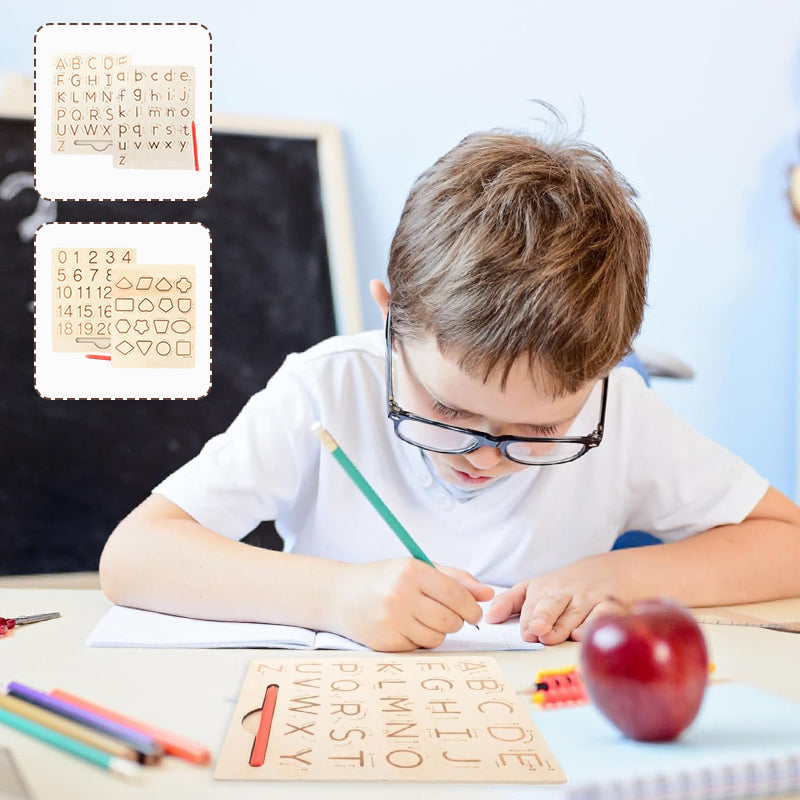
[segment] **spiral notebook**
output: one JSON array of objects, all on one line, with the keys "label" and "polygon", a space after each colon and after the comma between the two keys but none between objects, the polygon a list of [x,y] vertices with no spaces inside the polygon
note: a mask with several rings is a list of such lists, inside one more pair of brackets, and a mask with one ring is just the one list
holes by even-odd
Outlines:
[{"label": "spiral notebook", "polygon": [[[710,685],[698,716],[676,741],[667,743],[640,743],[627,739],[602,716],[593,705],[546,710],[533,714],[534,722],[567,775],[567,784],[549,797],[574,800],[727,800],[775,795],[800,790],[800,705],[749,685],[731,683]],[[514,795],[527,800],[544,795],[536,792]]]}]

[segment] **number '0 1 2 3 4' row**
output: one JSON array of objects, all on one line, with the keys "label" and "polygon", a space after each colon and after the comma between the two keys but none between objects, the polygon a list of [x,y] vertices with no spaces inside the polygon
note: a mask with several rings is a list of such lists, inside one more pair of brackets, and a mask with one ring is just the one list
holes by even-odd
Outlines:
[{"label": "number '0 1 2 3 4' row", "polygon": [[[120,257],[118,262],[115,249],[98,250],[92,249],[86,253],[86,262],[91,265],[99,264],[132,263],[133,258],[130,250],[126,250]],[[81,251],[77,250],[71,251],[61,249],[57,251],[57,260],[59,264],[68,264],[71,258],[73,263],[77,264],[81,263],[82,258]]]}]

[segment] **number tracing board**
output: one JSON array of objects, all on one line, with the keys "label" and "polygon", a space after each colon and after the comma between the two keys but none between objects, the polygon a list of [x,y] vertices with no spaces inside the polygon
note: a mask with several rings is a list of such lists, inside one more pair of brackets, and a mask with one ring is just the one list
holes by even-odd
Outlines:
[{"label": "number tracing board", "polygon": [[137,265],[135,248],[87,247],[72,248],[58,247],[52,251],[52,316],[53,348],[54,352],[90,352],[96,350],[110,353],[112,367],[192,368],[195,363],[195,278],[193,265]]}]

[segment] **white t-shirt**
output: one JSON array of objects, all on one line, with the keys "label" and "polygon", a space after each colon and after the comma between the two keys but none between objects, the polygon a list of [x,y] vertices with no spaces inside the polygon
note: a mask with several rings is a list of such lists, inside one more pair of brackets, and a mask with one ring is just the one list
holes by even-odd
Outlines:
[{"label": "white t-shirt", "polygon": [[[352,562],[364,562],[406,555],[406,550],[309,428],[319,419],[432,561],[466,569],[484,582],[506,586],[610,549],[619,533],[633,529],[649,531],[666,540],[676,540],[721,524],[741,522],[769,488],[767,481],[736,456],[696,432],[666,407],[632,369],[615,369],[610,376],[604,438],[600,446],[572,463],[528,468],[478,492],[464,503],[453,497],[432,476],[419,449],[398,439],[386,414],[383,335],[378,331],[328,339],[303,353],[290,355],[263,390],[253,396],[226,432],[209,440],[200,454],[154,488],[203,525],[232,539],[240,539],[264,520],[274,520],[286,551]],[[599,382],[571,430],[584,435],[597,426]]]}]

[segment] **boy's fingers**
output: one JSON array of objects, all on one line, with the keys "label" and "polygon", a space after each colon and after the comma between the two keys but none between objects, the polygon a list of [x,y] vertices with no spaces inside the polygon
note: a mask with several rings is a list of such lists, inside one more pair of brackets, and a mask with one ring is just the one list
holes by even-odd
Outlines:
[{"label": "boy's fingers", "polygon": [[495,594],[495,590],[491,587],[477,582],[471,587],[466,587],[472,594],[476,601],[481,602],[486,602],[492,599]]},{"label": "boy's fingers", "polygon": [[423,622],[413,616],[405,625],[402,632],[404,636],[410,640],[416,648],[424,648],[428,649],[436,647],[440,645],[444,639],[446,634],[430,627],[427,622]]},{"label": "boy's fingers", "polygon": [[438,570],[451,577],[471,593],[476,600],[480,602],[484,602],[489,600],[494,596],[495,590],[491,587],[482,583],[470,573],[463,570],[450,567],[444,567],[437,565]]},{"label": "boy's fingers", "polygon": [[416,597],[410,610],[416,620],[425,627],[442,634],[452,633],[460,630],[464,623],[463,618],[446,606],[427,596],[421,594]]},{"label": "boy's fingers", "polygon": [[460,584],[470,592],[476,601],[480,602],[484,602],[493,598],[495,593],[493,588],[482,583],[476,578],[469,573],[458,570],[454,577]]},{"label": "boy's fingers", "polygon": [[586,606],[568,606],[565,610],[554,622],[550,631],[539,636],[539,640],[544,644],[557,644],[567,640],[575,629],[584,622],[590,609]]},{"label": "boy's fingers", "polygon": [[[398,631],[389,636],[367,644],[374,650],[378,652],[403,652],[412,651],[429,645],[422,644],[416,640],[421,639],[427,642],[434,642],[437,634],[421,625],[414,619],[405,632]],[[437,646],[433,644],[429,646]]]},{"label": "boy's fingers", "polygon": [[523,639],[530,641],[537,641],[540,636],[548,633],[567,607],[571,599],[569,594],[563,595],[547,595],[536,598],[527,597],[521,612],[520,628]]},{"label": "boy's fingers", "polygon": [[522,608],[525,598],[526,589],[524,584],[514,587],[497,595],[486,613],[486,621],[491,624],[500,623],[505,621],[515,614],[519,614]]},{"label": "boy's fingers", "polygon": [[482,611],[473,594],[456,578],[442,570],[436,569],[431,569],[426,571],[421,584],[422,591],[429,597],[452,611],[462,619],[473,624],[479,621],[482,616]]},{"label": "boy's fingers", "polygon": [[615,600],[604,600],[596,605],[579,625],[573,628],[571,635],[575,641],[581,641],[584,635],[589,622],[593,621],[596,617],[604,613],[609,613],[618,612],[620,608],[620,603]]}]

